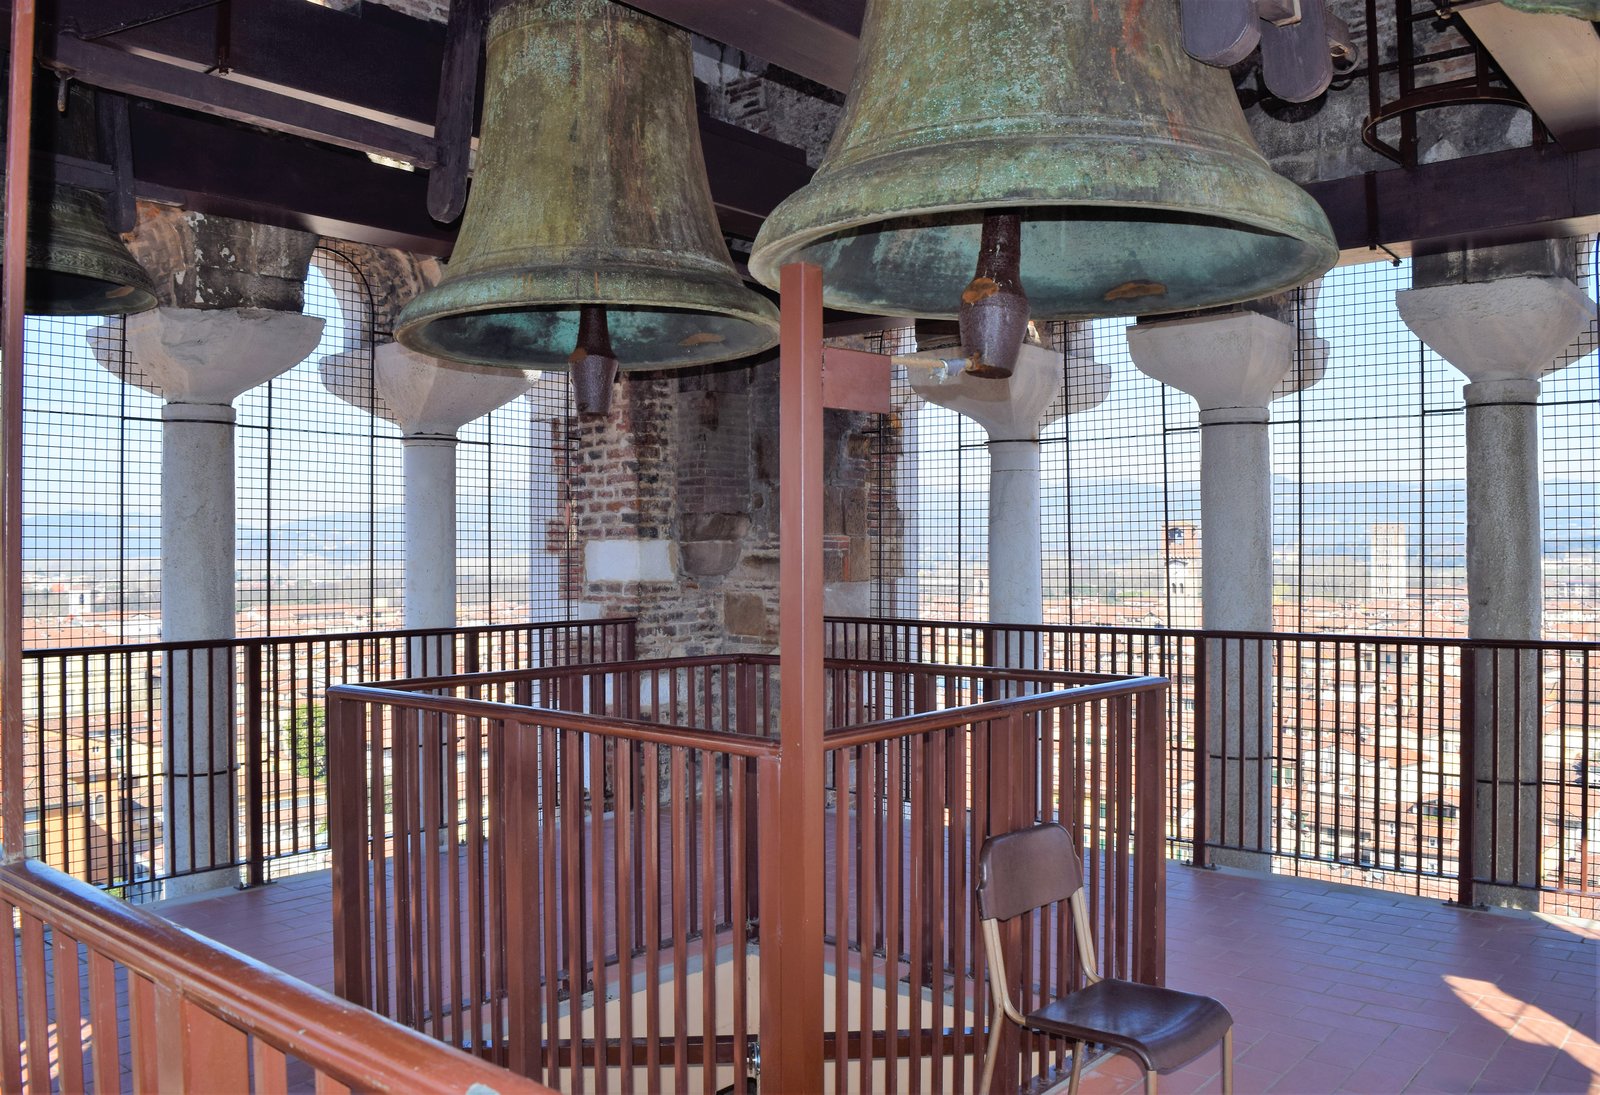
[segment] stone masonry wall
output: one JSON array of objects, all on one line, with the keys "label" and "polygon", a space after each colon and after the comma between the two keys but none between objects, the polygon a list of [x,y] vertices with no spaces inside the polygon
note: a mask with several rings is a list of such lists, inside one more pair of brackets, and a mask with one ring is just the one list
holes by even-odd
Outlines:
[{"label": "stone masonry wall", "polygon": [[[778,637],[779,525],[778,367],[774,360],[751,366],[728,366],[647,377],[625,375],[618,386],[612,413],[605,420],[569,419],[563,425],[571,442],[571,507],[549,530],[551,551],[573,544],[581,564],[573,589],[585,615],[631,615],[639,617],[639,652],[648,657],[775,651]],[[825,572],[831,606],[864,611],[873,568],[870,531],[877,418],[831,411],[825,415]],[[835,603],[839,588],[856,598]]]}]

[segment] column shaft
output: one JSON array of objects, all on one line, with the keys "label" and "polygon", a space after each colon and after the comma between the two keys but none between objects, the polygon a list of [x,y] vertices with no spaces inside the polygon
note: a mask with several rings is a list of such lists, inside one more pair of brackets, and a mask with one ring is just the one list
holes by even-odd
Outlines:
[{"label": "column shaft", "polygon": [[[163,408],[161,593],[163,640],[171,642],[225,638],[235,633],[235,526],[233,409],[229,405],[170,403]],[[234,821],[237,811],[234,774],[236,759],[233,711],[234,671],[231,646],[193,652],[177,651],[167,656],[163,677],[167,722],[164,830],[169,872],[193,876],[234,862]],[[168,895],[211,887],[219,882],[194,876],[168,883]]]},{"label": "column shaft", "polygon": [[[1464,391],[1466,405],[1467,519],[1466,553],[1470,638],[1514,640],[1540,636],[1542,629],[1542,508],[1540,494],[1537,401],[1540,385],[1538,380],[1487,380],[1468,384]],[[1541,758],[1539,659],[1531,652],[1504,648],[1475,652],[1473,724],[1474,746],[1473,877],[1515,882],[1517,888],[1479,886],[1475,899],[1536,908],[1542,823],[1539,781]]]},{"label": "column shaft", "polygon": [[[453,628],[456,623],[457,576],[456,535],[456,438],[448,436],[415,436],[402,439],[405,501],[405,627],[409,628]],[[409,644],[408,673],[413,676],[446,674],[454,671],[453,642],[449,636],[415,637]]]}]

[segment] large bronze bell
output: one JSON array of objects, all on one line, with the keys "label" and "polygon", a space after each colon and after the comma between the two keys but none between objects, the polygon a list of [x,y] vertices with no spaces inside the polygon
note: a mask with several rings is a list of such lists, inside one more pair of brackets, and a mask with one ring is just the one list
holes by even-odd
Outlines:
[{"label": "large bronze bell", "polygon": [[126,247],[107,227],[105,201],[100,194],[59,184],[30,200],[24,311],[39,315],[124,315],[147,310],[158,303],[148,277]]},{"label": "large bronze bell", "polygon": [[39,315],[124,315],[147,310],[158,303],[149,278],[121,240],[108,227],[105,197],[98,193],[49,181],[55,152],[88,160],[101,159],[96,130],[94,92],[75,83],[58,108],[55,95],[39,95],[35,122],[36,160],[43,159],[30,195],[24,312]]},{"label": "large bronze bell", "polygon": [[777,342],[777,309],[744,284],[732,266],[715,218],[697,129],[689,35],[651,17],[605,0],[515,0],[493,14],[488,32],[484,112],[479,155],[459,238],[443,280],[408,304],[397,320],[396,338],[414,350],[456,361],[513,368],[578,369],[598,387],[612,357],[624,369],[669,368],[723,361],[764,350]]},{"label": "large bronze bell", "polygon": [[813,180],[778,206],[757,237],[749,268],[764,285],[777,286],[780,266],[800,260],[823,267],[827,305],[872,314],[949,318],[995,300],[990,326],[1019,330],[1016,317],[1042,319],[1165,313],[1242,301],[1303,282],[1328,269],[1338,254],[1326,216],[1307,193],[1272,171],[1253,143],[1227,74],[1192,60],[1181,46],[1178,4],[1115,0],[983,0],[868,0],[858,65],[840,125]]}]

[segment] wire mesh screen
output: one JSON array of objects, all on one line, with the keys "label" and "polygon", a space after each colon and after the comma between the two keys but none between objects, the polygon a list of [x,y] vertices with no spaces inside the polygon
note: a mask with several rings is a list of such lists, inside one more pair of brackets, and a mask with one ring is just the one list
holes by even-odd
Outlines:
[{"label": "wire mesh screen", "polygon": [[1132,320],[1109,320],[1045,324],[1044,343],[1065,354],[1065,379],[1041,432],[1041,497],[1043,621],[1047,623],[1144,626],[1199,626],[1198,424],[1192,400],[1138,371],[1127,350],[1124,329]]},{"label": "wire mesh screen", "polygon": [[[1600,307],[1597,303],[1593,319],[1577,339],[1557,360],[1555,370],[1545,376],[1541,389],[1540,413],[1544,523],[1544,630],[1550,639],[1600,640],[1600,352]],[[1592,301],[1600,299],[1600,238],[1576,241],[1579,282]]]},{"label": "wire mesh screen", "polygon": [[[1294,364],[1272,403],[1275,615],[1279,629],[1451,637],[1466,634],[1464,378],[1408,330],[1394,307],[1395,292],[1411,288],[1410,265],[1381,262],[1339,268],[1291,297],[1281,315],[1296,328]],[[1041,432],[1041,509],[1045,623],[1198,626],[1200,619],[1199,429],[1193,399],[1138,372],[1126,350],[1125,320],[1043,324],[1044,341],[1065,353],[1066,383]],[[987,458],[982,430],[968,420],[918,398],[899,374],[895,392],[906,427],[891,494],[914,520],[897,546],[907,557],[879,568],[917,575],[919,582],[881,581],[876,606],[880,614],[975,620],[986,612]],[[1600,425],[1600,390],[1593,324],[1545,380],[1541,401],[1547,635],[1591,639],[1600,625],[1600,469],[1595,456]],[[1598,258],[1593,240],[1578,241],[1582,282],[1593,297]],[[885,334],[884,352],[909,352],[914,346],[909,328]]]},{"label": "wire mesh screen", "polygon": [[159,483],[162,398],[138,366],[127,358],[122,319],[29,316],[25,328],[24,415],[24,645],[30,647],[149,641],[159,633]]},{"label": "wire mesh screen", "polygon": [[1288,381],[1272,404],[1277,623],[1287,630],[1384,632],[1444,636],[1464,634],[1464,573],[1465,507],[1463,416],[1460,374],[1430,351],[1405,326],[1394,306],[1395,292],[1411,288],[1410,264],[1373,263],[1334,269],[1315,286],[1295,294],[1296,359]]},{"label": "wire mesh screen", "polygon": [[570,385],[563,374],[547,374],[534,383],[527,394],[461,428],[457,453],[457,601],[461,624],[568,618],[572,606],[565,568],[571,548],[553,529],[568,503],[567,458],[555,446],[570,446],[570,431],[557,428],[572,413]]},{"label": "wire mesh screen", "polygon": [[374,381],[372,295],[356,266],[328,248],[317,249],[307,281],[305,312],[325,320],[321,340],[309,356],[270,382],[252,388],[236,400],[236,486],[239,634],[283,634],[395,627],[401,624],[403,588],[403,492],[399,431],[385,419]]},{"label": "wire mesh screen", "polygon": [[[891,395],[900,423],[900,455],[893,488],[872,491],[879,499],[895,498],[900,510],[902,559],[897,567],[884,561],[880,550],[879,574],[893,572],[899,576],[894,582],[877,582],[875,610],[879,615],[901,615],[954,620],[982,620],[988,617],[988,455],[985,432],[971,420],[916,395],[903,368],[893,372]],[[871,349],[886,354],[911,353],[917,348],[914,329],[909,326],[886,331]],[[873,461],[880,474],[888,470],[887,462]]]}]

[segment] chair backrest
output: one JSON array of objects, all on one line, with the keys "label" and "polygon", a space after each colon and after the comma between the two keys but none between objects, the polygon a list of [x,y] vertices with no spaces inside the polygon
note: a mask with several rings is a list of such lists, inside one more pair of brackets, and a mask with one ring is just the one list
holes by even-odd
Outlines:
[{"label": "chair backrest", "polygon": [[1072,837],[1061,825],[1051,822],[1012,832],[988,837],[979,854],[979,878],[976,895],[979,914],[983,919],[1006,920],[1041,906],[1068,899],[1083,887],[1082,864]]}]

